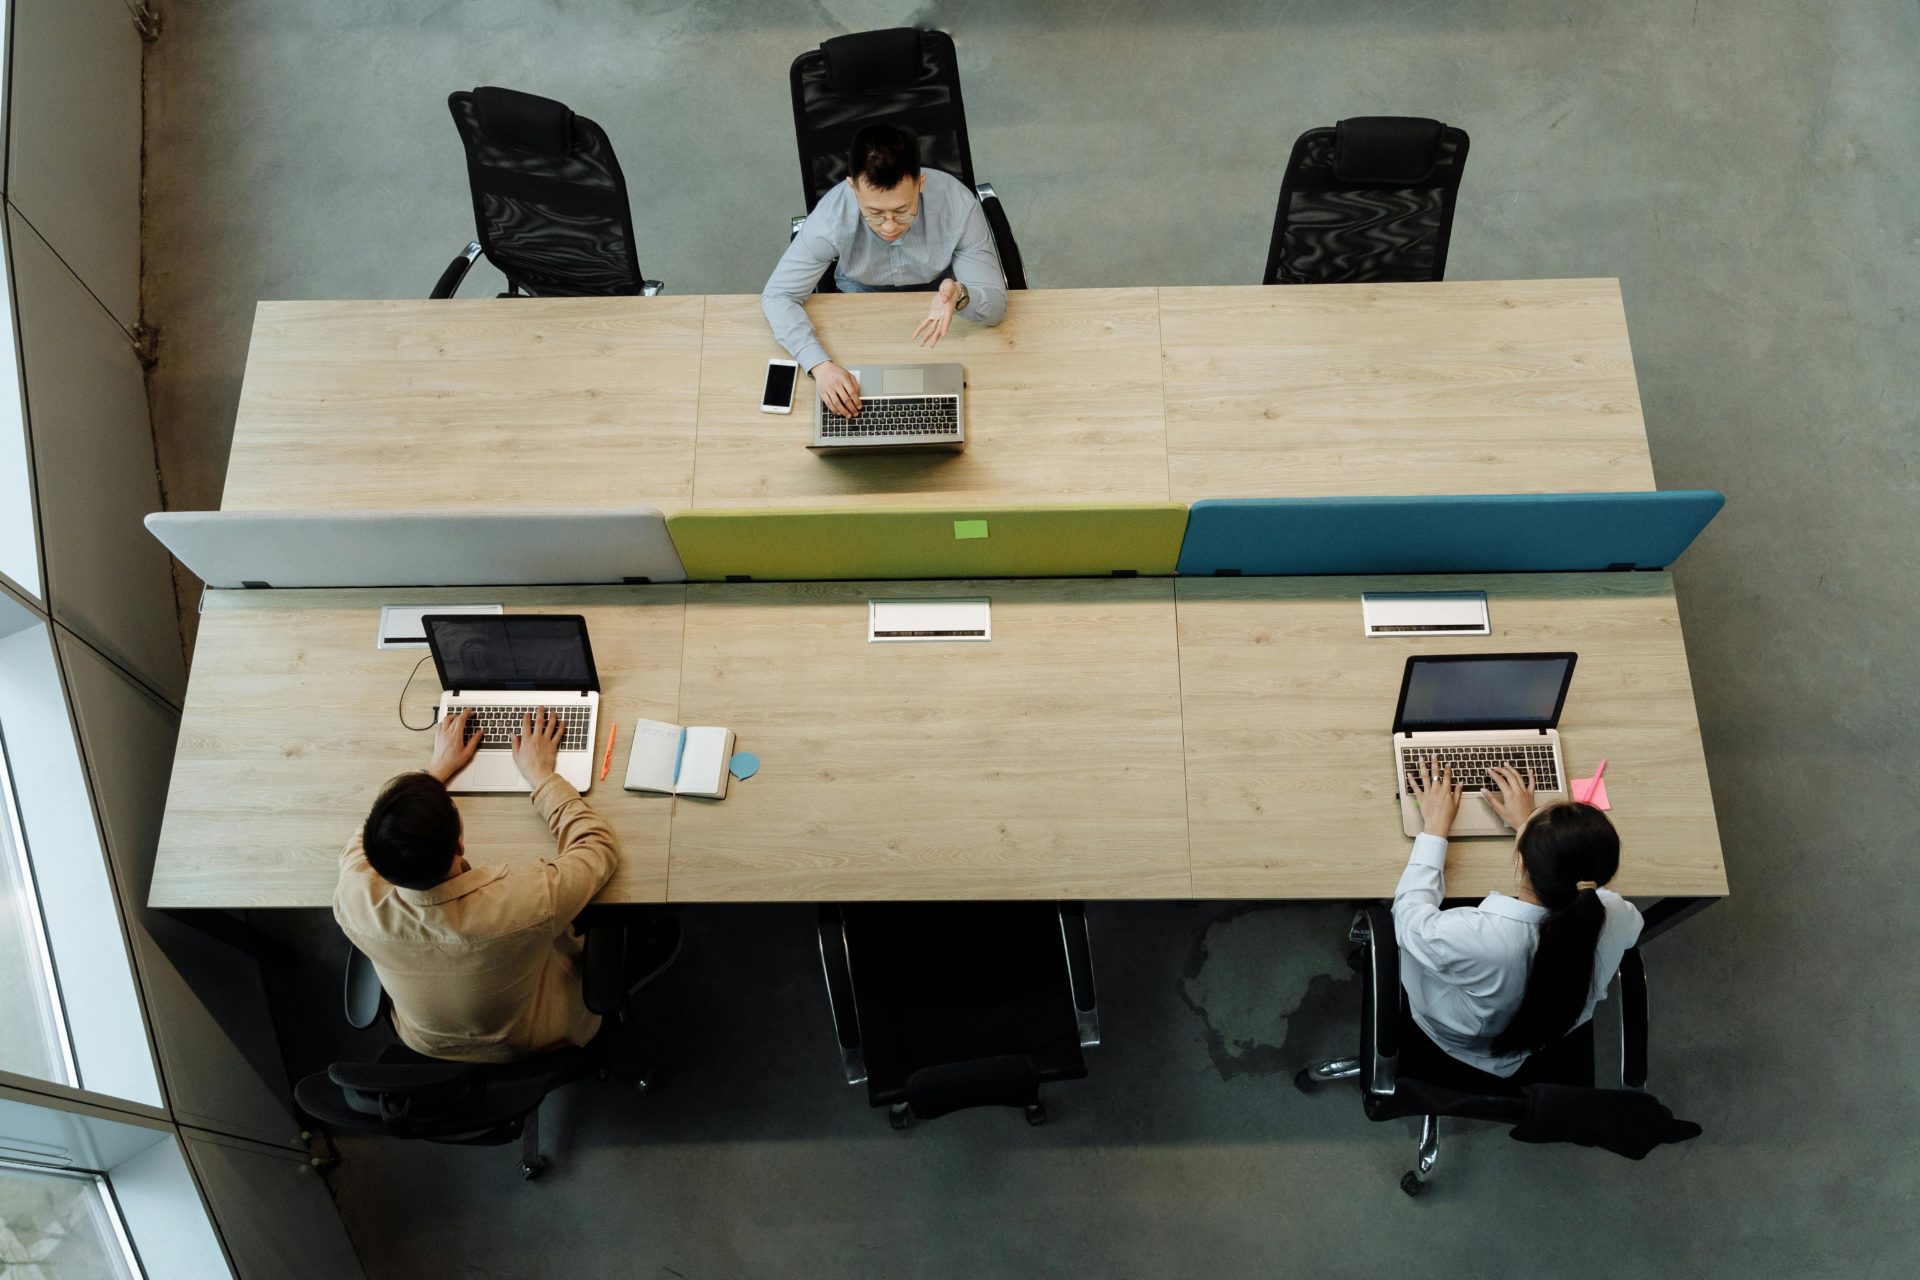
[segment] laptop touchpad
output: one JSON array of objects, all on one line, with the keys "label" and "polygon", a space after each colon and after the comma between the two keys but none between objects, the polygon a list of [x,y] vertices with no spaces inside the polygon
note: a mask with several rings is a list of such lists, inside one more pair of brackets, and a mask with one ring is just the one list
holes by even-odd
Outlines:
[{"label": "laptop touchpad", "polygon": [[884,394],[898,396],[914,396],[924,394],[924,369],[908,367],[889,369],[884,376]]}]

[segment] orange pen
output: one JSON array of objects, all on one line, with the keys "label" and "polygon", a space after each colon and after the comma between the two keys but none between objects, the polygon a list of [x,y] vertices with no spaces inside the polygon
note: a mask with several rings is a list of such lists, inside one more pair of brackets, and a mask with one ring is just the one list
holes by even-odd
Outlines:
[{"label": "orange pen", "polygon": [[615,741],[617,739],[618,727],[617,721],[611,728],[602,766],[599,775],[600,780],[605,780],[609,772]]}]

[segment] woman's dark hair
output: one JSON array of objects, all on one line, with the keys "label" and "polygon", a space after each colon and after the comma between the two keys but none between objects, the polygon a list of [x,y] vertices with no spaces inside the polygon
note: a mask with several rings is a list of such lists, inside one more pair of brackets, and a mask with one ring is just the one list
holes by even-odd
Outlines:
[{"label": "woman's dark hair", "polygon": [[1619,836],[1603,811],[1583,803],[1565,802],[1542,809],[1531,818],[1518,840],[1518,848],[1533,894],[1549,911],[1541,922],[1522,1004],[1507,1026],[1492,1039],[1495,1055],[1537,1051],[1568,1033],[1583,1010],[1593,981],[1597,943],[1606,912],[1595,888],[1579,889],[1581,881],[1603,886],[1617,873],[1619,858]]},{"label": "woman's dark hair", "polygon": [[429,773],[415,772],[393,778],[378,796],[363,826],[362,841],[367,859],[384,880],[399,887],[418,890],[428,889],[444,881],[458,851],[462,828],[459,813],[444,785]]},{"label": "woman's dark hair", "polygon": [[912,135],[892,125],[875,124],[863,127],[854,136],[849,155],[849,176],[856,181],[863,181],[877,190],[889,190],[922,173],[918,140]]}]

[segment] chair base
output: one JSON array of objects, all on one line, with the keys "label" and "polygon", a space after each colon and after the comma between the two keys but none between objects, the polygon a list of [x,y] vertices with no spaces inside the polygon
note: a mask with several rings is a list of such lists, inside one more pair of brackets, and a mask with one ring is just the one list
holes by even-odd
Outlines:
[{"label": "chair base", "polygon": [[1437,1163],[1438,1117],[1434,1114],[1427,1114],[1423,1118],[1415,1168],[1406,1172],[1400,1180],[1400,1189],[1410,1197],[1416,1197],[1423,1192]]},{"label": "chair base", "polygon": [[550,1166],[550,1161],[540,1152],[538,1116],[539,1112],[537,1108],[526,1116],[521,1135],[521,1158],[517,1167],[522,1179],[526,1181],[534,1180]]},{"label": "chair base", "polygon": [[1315,1092],[1320,1084],[1339,1080],[1358,1079],[1361,1068],[1358,1058],[1342,1058],[1323,1061],[1302,1069],[1294,1078],[1295,1087],[1303,1093]]},{"label": "chair base", "polygon": [[[904,1131],[910,1128],[913,1119],[909,1104],[902,1102],[889,1105],[888,1118],[891,1127],[897,1131]],[[1029,1126],[1036,1127],[1047,1123],[1048,1115],[1044,1102],[1037,1102],[1023,1107],[1023,1116]]]}]

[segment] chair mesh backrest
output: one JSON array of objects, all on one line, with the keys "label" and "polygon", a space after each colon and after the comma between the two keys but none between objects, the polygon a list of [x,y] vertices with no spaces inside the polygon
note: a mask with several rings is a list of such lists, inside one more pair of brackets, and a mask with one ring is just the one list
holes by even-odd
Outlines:
[{"label": "chair mesh backrest", "polygon": [[476,237],[489,261],[523,291],[546,296],[638,295],[643,285],[625,180],[604,129],[551,100],[507,90],[485,87],[451,94],[447,102],[466,151],[476,222]]},{"label": "chair mesh backrest", "polygon": [[821,197],[847,176],[847,155],[859,127],[887,122],[919,138],[922,165],[952,174],[971,188],[975,185],[954,43],[946,33],[900,28],[838,37],[795,58],[790,75],[796,137],[802,166],[806,208],[810,213]]},{"label": "chair mesh backrest", "polygon": [[[1469,147],[1466,132],[1434,122],[1395,118],[1373,118],[1309,131],[1296,140],[1284,178],[1264,280],[1267,284],[1436,281],[1443,278],[1456,195]],[[1339,153],[1340,133],[1349,126],[1375,123],[1416,133],[1422,124],[1438,131],[1431,148],[1414,170],[1397,175],[1343,173]]]}]

